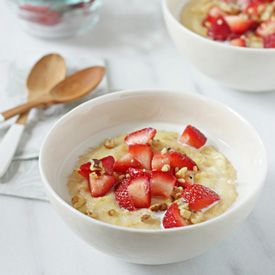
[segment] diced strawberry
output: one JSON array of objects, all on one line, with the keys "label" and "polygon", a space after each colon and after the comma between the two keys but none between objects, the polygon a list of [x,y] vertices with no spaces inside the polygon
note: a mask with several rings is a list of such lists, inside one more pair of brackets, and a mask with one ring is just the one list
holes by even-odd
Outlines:
[{"label": "diced strawberry", "polygon": [[189,223],[180,215],[180,211],[177,204],[176,203],[172,203],[166,212],[163,218],[162,224],[165,229],[178,227],[182,227],[188,225]]},{"label": "diced strawberry", "polygon": [[225,20],[222,16],[220,16],[216,18],[208,29],[208,36],[213,38],[215,40],[224,41],[230,36],[231,32],[231,30],[229,26]]},{"label": "diced strawberry", "polygon": [[129,145],[129,153],[136,159],[141,163],[142,167],[148,170],[151,170],[151,163],[153,155],[152,149],[148,146],[143,144],[135,144],[133,145]]},{"label": "diced strawberry", "polygon": [[125,137],[125,141],[128,145],[135,144],[146,144],[152,139],[153,139],[157,131],[153,128],[145,128],[140,130],[129,134]]},{"label": "diced strawberry", "polygon": [[134,204],[135,208],[149,208],[151,203],[150,190],[150,186],[149,181],[147,177],[139,177],[131,180],[130,184],[128,186],[128,193],[132,200]]},{"label": "diced strawberry", "polygon": [[120,207],[129,211],[134,211],[135,209],[134,204],[128,192],[128,187],[131,181],[131,178],[124,178],[124,179],[117,188],[114,193],[115,199],[117,203]]},{"label": "diced strawberry", "polygon": [[185,154],[178,152],[171,152],[171,168],[175,169],[176,168],[180,169],[184,167],[187,167],[187,169],[193,171],[194,167],[197,167],[198,171],[199,169],[196,163],[190,158]]},{"label": "diced strawberry", "polygon": [[186,144],[196,148],[200,148],[206,143],[207,139],[204,135],[203,133],[193,126],[189,125],[185,128],[185,129],[182,134],[178,140],[178,142],[182,144]]},{"label": "diced strawberry", "polygon": [[106,176],[107,175],[113,175],[114,165],[115,161],[113,156],[108,156],[99,160],[102,162],[103,169],[104,168]]},{"label": "diced strawberry", "polygon": [[141,163],[136,159],[134,158],[132,154],[128,153],[127,154],[123,156],[115,162],[113,167],[114,169],[114,171],[119,172],[125,173],[129,167],[132,167],[137,168],[141,167]]},{"label": "diced strawberry", "polygon": [[100,175],[95,177],[91,174],[90,173],[89,182],[90,190],[92,197],[100,197],[105,195],[112,187],[117,181],[117,178],[113,176],[107,175]]},{"label": "diced strawberry", "polygon": [[243,17],[236,15],[229,15],[231,16],[226,16],[225,19],[230,28],[233,33],[238,34],[242,34],[251,29],[255,27],[257,23],[254,20]]},{"label": "diced strawberry", "polygon": [[264,48],[275,48],[275,34],[271,34],[271,35],[264,37],[263,42]]},{"label": "diced strawberry", "polygon": [[130,167],[130,168],[127,169],[126,174],[129,174],[131,178],[143,177],[147,177],[149,180],[151,177],[151,171],[143,169],[139,169]]},{"label": "diced strawberry", "polygon": [[233,39],[230,41],[230,45],[235,46],[242,47],[246,47],[246,43],[245,39],[241,38],[235,38],[237,39]]},{"label": "diced strawberry", "polygon": [[79,169],[81,169],[78,172],[79,174],[88,179],[89,178],[89,174],[93,171],[90,170],[91,162],[87,162],[87,163],[82,164]]},{"label": "diced strawberry", "polygon": [[156,152],[155,151],[152,160],[152,170],[158,170],[160,171],[165,164],[168,164],[170,167],[170,152],[163,154],[159,151]]},{"label": "diced strawberry", "polygon": [[220,198],[218,194],[211,189],[205,186],[198,184],[194,184],[189,187],[183,190],[182,196],[184,200],[188,203],[189,203],[189,208],[194,211],[197,211],[209,206],[215,202],[220,200]]},{"label": "diced strawberry", "polygon": [[[249,15],[253,18],[260,18],[261,14],[264,12],[265,8],[264,4],[263,6],[263,1],[259,1],[257,0],[253,2],[252,2],[245,8],[244,13]],[[262,5],[262,7],[260,10],[259,6],[260,6]]]},{"label": "diced strawberry", "polygon": [[194,184],[194,174],[196,174],[192,171],[187,171],[185,176],[184,178],[184,182],[178,181],[178,186],[180,186],[184,188],[184,189],[188,187],[189,187]]},{"label": "diced strawberry", "polygon": [[220,16],[223,17],[228,15],[229,14],[225,12],[216,6],[213,6],[209,11],[209,12],[205,21],[204,20],[204,25],[207,27],[207,23],[206,25],[205,23],[208,22],[211,24],[215,21],[216,18]]},{"label": "diced strawberry", "polygon": [[177,181],[177,178],[171,174],[166,172],[158,171],[152,171],[152,175],[150,181],[150,186],[151,196],[159,196],[163,197],[168,198],[170,197],[173,191],[173,189]]},{"label": "diced strawberry", "polygon": [[275,20],[267,20],[260,24],[256,30],[255,34],[263,38],[275,33]]}]

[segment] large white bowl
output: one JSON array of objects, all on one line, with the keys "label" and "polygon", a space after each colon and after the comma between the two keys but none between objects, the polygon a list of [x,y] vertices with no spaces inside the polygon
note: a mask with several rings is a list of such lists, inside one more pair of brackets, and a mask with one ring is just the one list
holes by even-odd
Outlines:
[{"label": "large white bowl", "polygon": [[210,77],[223,84],[232,88],[245,91],[256,92],[275,90],[274,63],[275,65],[275,49],[257,49],[236,47],[220,42],[211,40],[203,37],[191,31],[182,25],[179,20],[179,15],[182,8],[189,0],[162,0],[163,13],[167,28],[170,35],[175,44],[182,54],[199,70]]},{"label": "large white bowl", "polygon": [[[267,168],[266,152],[263,143],[254,128],[245,120],[233,111],[225,106],[206,97],[196,95],[170,91],[135,90],[114,93],[97,98],[81,105],[67,114],[57,122],[47,135],[40,152],[40,171],[50,200],[53,206],[63,220],[79,237],[92,246],[107,254],[126,261],[145,264],[162,264],[182,261],[196,256],[204,252],[227,237],[248,215],[257,201],[263,186]],[[189,123],[201,129],[208,137],[208,143],[216,146],[232,163],[238,171],[238,186],[239,196],[235,204],[224,214],[209,221],[195,225],[167,230],[141,230],[121,227],[104,223],[86,216],[72,207],[66,185],[67,176],[71,173],[78,156],[83,153],[85,149],[102,141],[106,138],[114,137],[120,133],[130,132],[145,126],[151,126],[161,129],[175,130],[179,132]]]}]

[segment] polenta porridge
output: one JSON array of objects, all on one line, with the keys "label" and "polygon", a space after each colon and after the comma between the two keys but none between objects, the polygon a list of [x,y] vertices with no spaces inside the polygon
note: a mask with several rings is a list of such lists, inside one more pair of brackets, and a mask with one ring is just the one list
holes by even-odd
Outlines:
[{"label": "polenta porridge", "polygon": [[78,162],[70,176],[67,184],[73,207],[92,218],[108,223],[121,226],[143,229],[158,229],[188,226],[209,220],[222,214],[232,205],[238,196],[235,185],[237,176],[235,170],[227,159],[212,146],[206,146],[207,139],[203,133],[193,126],[188,125],[181,134],[155,129],[150,127],[139,130],[129,134],[124,134],[112,139],[107,139],[100,145],[80,157]]},{"label": "polenta porridge", "polygon": [[192,0],[184,6],[180,16],[180,20],[183,25],[192,31],[202,36],[219,41],[227,41],[230,45],[235,46],[255,48],[275,48],[275,1],[271,0]]}]

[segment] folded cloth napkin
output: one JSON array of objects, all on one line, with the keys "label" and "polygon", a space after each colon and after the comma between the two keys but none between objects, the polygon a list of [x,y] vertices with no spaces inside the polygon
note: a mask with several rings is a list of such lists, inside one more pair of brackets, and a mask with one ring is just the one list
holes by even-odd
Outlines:
[{"label": "folded cloth napkin", "polygon": [[[79,101],[67,104],[61,104],[52,106],[47,108],[33,109],[30,114],[20,143],[15,156],[6,174],[0,178],[0,194],[10,195],[35,199],[48,200],[44,190],[43,184],[39,174],[38,161],[39,151],[45,136],[49,130],[57,120],[73,108],[82,103],[93,98],[107,93],[108,89],[107,73],[97,88],[91,93]],[[0,71],[1,79],[0,88],[2,91],[0,105],[0,111],[4,111],[25,102],[27,97],[27,90],[25,86],[26,79],[33,65],[45,54],[38,53],[32,55],[18,58],[11,62],[6,60],[0,64]],[[61,54],[65,60],[67,67],[67,76],[79,70],[92,66],[100,65],[106,67],[106,63],[104,59],[83,54],[71,52],[66,52]],[[15,118],[0,124],[0,143],[11,124],[15,122]]]}]

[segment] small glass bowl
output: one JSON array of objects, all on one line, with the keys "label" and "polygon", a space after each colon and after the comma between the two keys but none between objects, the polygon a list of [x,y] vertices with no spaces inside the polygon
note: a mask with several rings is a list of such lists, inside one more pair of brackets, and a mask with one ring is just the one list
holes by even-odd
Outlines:
[{"label": "small glass bowl", "polygon": [[45,38],[58,38],[83,34],[94,26],[99,21],[99,9],[102,4],[102,0],[6,0],[16,18],[20,27],[28,33],[35,36]]}]

